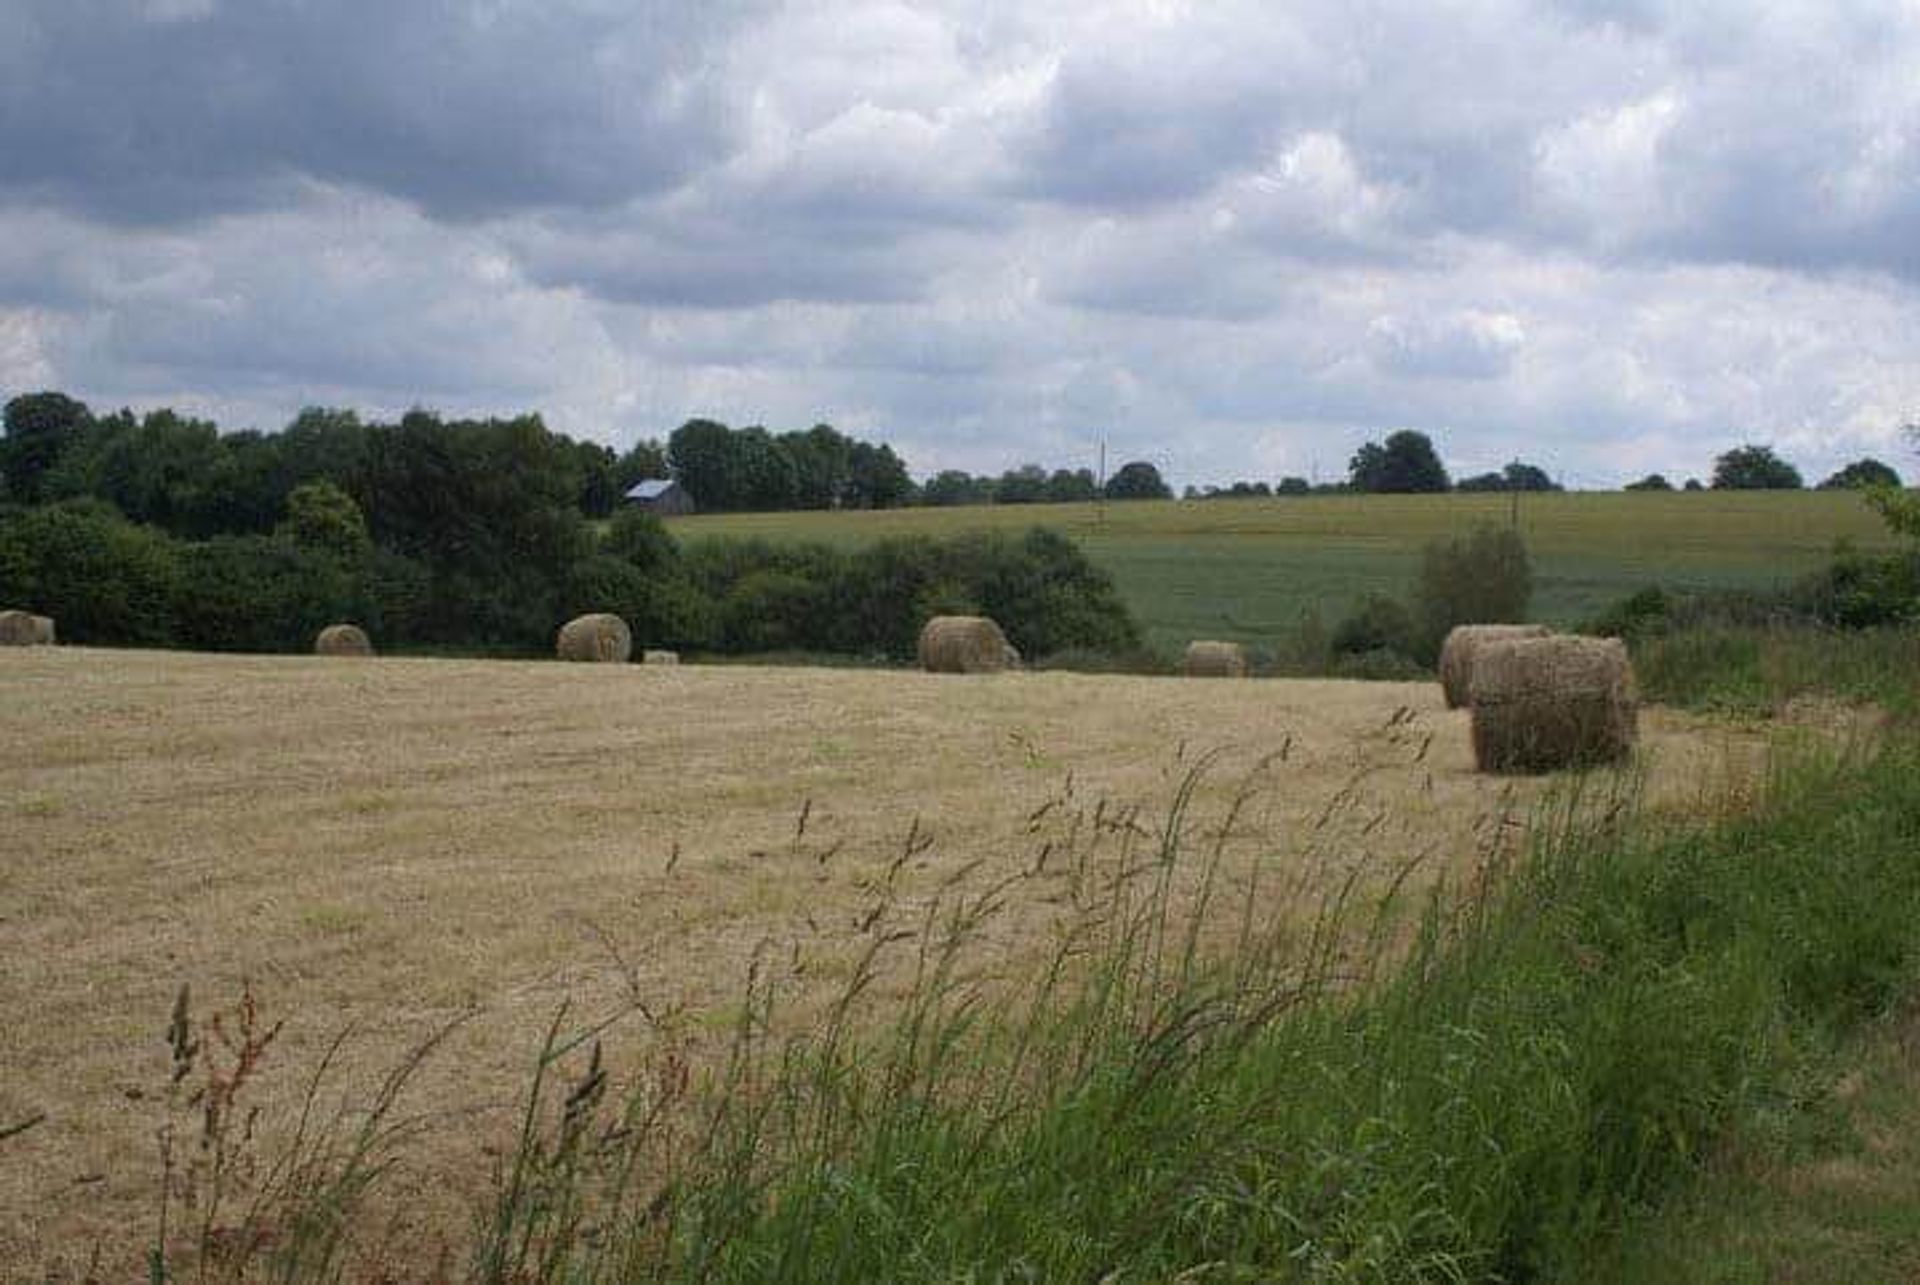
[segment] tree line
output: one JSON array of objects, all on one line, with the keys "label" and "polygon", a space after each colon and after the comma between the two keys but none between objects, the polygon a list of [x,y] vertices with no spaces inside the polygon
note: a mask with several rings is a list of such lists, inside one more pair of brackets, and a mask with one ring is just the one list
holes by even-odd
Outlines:
[{"label": "tree line", "polygon": [[456,420],[417,410],[392,423],[364,423],[348,411],[305,411],[282,434],[218,434],[212,424],[166,411],[98,416],[56,393],[10,401],[0,453],[7,493],[0,503],[0,602],[56,616],[63,638],[75,642],[254,651],[306,651],[319,627],[339,620],[363,624],[383,648],[544,653],[560,621],[585,611],[617,611],[647,644],[719,652],[801,649],[906,658],[925,615],[979,609],[999,616],[1018,646],[1036,657],[1067,648],[1122,650],[1138,645],[1138,631],[1109,580],[1063,537],[1042,533],[883,542],[851,555],[824,548],[706,539],[683,548],[656,518],[634,508],[614,509],[624,475],[661,467],[644,445],[623,456],[548,430],[537,416]]},{"label": "tree line", "polygon": [[[1310,489],[1372,493],[1555,491],[1562,489],[1543,468],[1516,459],[1500,470],[1452,481],[1429,437],[1417,431],[1403,430],[1364,445],[1352,456],[1346,483],[1309,489],[1303,479],[1285,479],[1275,494],[1304,493]],[[1678,489],[1664,476],[1655,472],[1624,486],[1627,491],[1801,489],[1805,484],[1800,472],[1767,445],[1748,444],[1730,449],[1716,457],[1709,487],[1690,477]],[[1819,483],[1821,489],[1870,489],[1901,486],[1900,476],[1887,464],[1870,457],[1849,464]]]}]

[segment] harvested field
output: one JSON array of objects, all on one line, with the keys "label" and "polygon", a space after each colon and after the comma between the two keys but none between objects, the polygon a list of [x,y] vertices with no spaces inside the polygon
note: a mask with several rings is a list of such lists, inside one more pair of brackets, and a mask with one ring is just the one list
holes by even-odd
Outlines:
[{"label": "harvested field", "polygon": [[[249,979],[268,1019],[287,1021],[256,1086],[268,1126],[293,1108],[330,1038],[351,1022],[338,1090],[353,1102],[423,1034],[463,1014],[472,1015],[415,1078],[407,1103],[437,1114],[398,1181],[409,1202],[460,1235],[548,1024],[564,999],[584,1016],[608,1010],[631,986],[692,1045],[723,1040],[756,949],[786,968],[797,1022],[841,981],[874,911],[902,920],[950,879],[975,888],[1026,871],[994,929],[992,960],[1012,974],[1038,958],[1070,899],[1070,817],[1133,815],[1149,847],[1160,811],[1196,758],[1221,749],[1189,821],[1200,847],[1226,841],[1240,870],[1266,858],[1274,912],[1310,913],[1316,890],[1357,862],[1382,870],[1426,853],[1425,871],[1469,869],[1551,785],[1475,774],[1465,713],[1447,713],[1433,683],[1266,682],[1256,685],[1046,673],[970,679],[897,672],[407,660],[347,667],[310,657],[268,658],[30,648],[0,652],[0,1019],[9,1035],[0,1129],[44,1111],[45,1121],[0,1144],[0,1263],[78,1269],[98,1240],[109,1280],[129,1278],[152,1226],[169,1006],[184,981],[204,1008],[230,1002]],[[1654,708],[1644,713],[1639,763],[1657,805],[1711,807],[1759,761],[1758,732]],[[1263,759],[1262,788],[1226,836],[1217,833],[1227,804]],[[608,1050],[612,1066],[654,1035],[635,1021]]]}]

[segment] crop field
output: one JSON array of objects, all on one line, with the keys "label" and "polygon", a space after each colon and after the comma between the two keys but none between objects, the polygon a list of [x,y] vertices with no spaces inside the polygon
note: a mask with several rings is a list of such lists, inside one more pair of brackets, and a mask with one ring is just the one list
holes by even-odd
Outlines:
[{"label": "crop field", "polygon": [[[1466,873],[1513,842],[1552,784],[1474,774],[1463,713],[1445,712],[1431,684],[1191,680],[1036,673],[974,678],[815,669],[567,666],[554,663],[234,657],[72,648],[0,652],[0,1021],[8,1032],[0,1127],[39,1119],[7,1140],[0,1180],[0,1262],[84,1268],[97,1244],[105,1279],[129,1279],[154,1232],[161,1168],[157,1129],[182,1108],[168,1088],[167,1017],[183,983],[201,1014],[232,1004],[249,983],[266,1022],[286,1022],[249,1086],[264,1151],[287,1127],[332,1039],[349,1032],[316,1098],[322,1109],[368,1102],[380,1077],[431,1031],[459,1023],[411,1079],[403,1103],[422,1123],[389,1193],[406,1218],[394,1233],[421,1250],[468,1230],[548,1026],[564,1003],[580,1022],[638,1000],[646,1012],[608,1033],[614,1074],[665,1040],[699,1064],[737,1024],[749,967],[779,982],[779,1022],[807,1022],[879,934],[910,933],[932,903],[996,889],[982,984],[1015,984],[1042,959],[1088,882],[1161,843],[1168,802],[1197,763],[1207,765],[1181,831],[1186,846],[1217,852],[1233,887],[1270,919],[1309,918],[1333,884],[1418,867],[1411,883]],[[1632,782],[1652,806],[1694,814],[1722,805],[1760,762],[1762,734],[1750,726],[1650,708]],[[877,1001],[900,979],[882,968]]]},{"label": "crop field", "polygon": [[1111,575],[1155,648],[1170,653],[1197,636],[1261,643],[1295,628],[1305,613],[1315,612],[1331,627],[1367,592],[1404,593],[1426,541],[1465,533],[1481,522],[1518,523],[1534,560],[1535,616],[1565,626],[1652,582],[1675,588],[1767,586],[1819,568],[1841,538],[1868,549],[1889,544],[1885,526],[1854,492],[1807,491],[1401,496],[1325,496],[1271,499],[698,516],[673,520],[670,527],[683,541],[713,535],[813,540],[848,547],[887,536],[1048,525],[1068,533]]}]

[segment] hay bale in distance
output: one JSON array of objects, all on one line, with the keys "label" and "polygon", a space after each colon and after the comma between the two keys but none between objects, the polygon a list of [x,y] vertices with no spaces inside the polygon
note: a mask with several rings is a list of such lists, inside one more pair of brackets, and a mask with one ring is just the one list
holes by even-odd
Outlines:
[{"label": "hay bale in distance", "polygon": [[0,645],[25,646],[35,645],[39,640],[34,616],[27,612],[18,610],[0,611]]},{"label": "hay bale in distance", "polygon": [[316,637],[314,651],[317,656],[368,657],[374,654],[370,639],[364,630],[356,625],[345,623],[336,623],[323,628]]},{"label": "hay bale in distance", "polygon": [[1247,676],[1249,667],[1244,648],[1239,643],[1205,640],[1189,642],[1183,657],[1182,671],[1185,676],[1239,678]]},{"label": "hay bale in distance", "polygon": [[1515,624],[1471,624],[1454,627],[1447,635],[1439,657],[1439,675],[1448,710],[1460,708],[1469,703],[1474,660],[1478,648],[1493,641],[1550,636],[1550,629],[1541,625]]},{"label": "hay bale in distance", "polygon": [[571,619],[559,631],[556,642],[556,651],[559,658],[566,661],[609,663],[626,663],[632,656],[632,634],[626,622],[616,615],[605,613],[591,613]]},{"label": "hay bale in distance", "polygon": [[1637,696],[1625,644],[1618,639],[1561,636],[1496,640],[1476,650],[1471,691],[1472,738],[1477,766],[1484,772],[1541,772],[1620,761],[1630,754],[1637,736]]},{"label": "hay bale in distance", "polygon": [[648,665],[678,665],[680,661],[679,654],[675,651],[663,649],[644,649],[642,653],[642,663]]},{"label": "hay bale in distance", "polygon": [[56,624],[53,618],[42,615],[32,615],[35,632],[35,644],[40,645],[55,645],[57,641],[57,633]]},{"label": "hay bale in distance", "polygon": [[1021,659],[996,622],[988,618],[972,616],[938,616],[928,620],[919,637],[918,656],[922,668],[932,673],[991,673],[1017,667]]}]

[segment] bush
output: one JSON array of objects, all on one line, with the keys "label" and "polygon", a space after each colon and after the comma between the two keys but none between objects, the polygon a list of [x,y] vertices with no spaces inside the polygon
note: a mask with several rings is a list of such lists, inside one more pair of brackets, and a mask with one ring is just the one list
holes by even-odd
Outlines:
[{"label": "bush", "polygon": [[1920,622],[1920,553],[1910,551],[1884,556],[1863,555],[1844,545],[1836,549],[1832,564],[1798,583],[1789,597],[1796,607],[1820,622],[1837,628],[1856,629]]},{"label": "bush", "polygon": [[31,509],[10,510],[0,517],[0,602],[19,605],[56,618],[63,642],[164,646],[175,642],[173,609],[180,572],[177,544],[163,533],[128,522],[104,501],[78,500]]},{"label": "bush", "polygon": [[1417,627],[1413,649],[1406,653],[1426,666],[1434,663],[1447,633],[1456,625],[1472,623],[1519,623],[1525,620],[1532,589],[1531,569],[1525,545],[1516,530],[1482,525],[1465,538],[1427,544],[1413,594]]},{"label": "bush", "polygon": [[561,599],[560,620],[598,611],[619,615],[630,627],[637,647],[665,647],[677,649],[701,649],[714,645],[715,607],[675,569],[652,576],[622,558],[602,554],[582,560],[570,572]]},{"label": "bush", "polygon": [[362,619],[364,602],[353,564],[337,555],[273,536],[226,536],[184,546],[174,607],[177,641],[191,647],[213,651],[298,652],[309,650],[318,631],[329,623]]},{"label": "bush", "polygon": [[1652,585],[1625,597],[1582,626],[1580,632],[1602,637],[1615,637],[1635,641],[1662,633],[1667,629],[1674,600],[1660,586]]},{"label": "bush", "polygon": [[733,585],[719,605],[719,647],[734,653],[827,650],[817,644],[834,633],[832,584],[787,571],[763,570],[750,573]]},{"label": "bush", "polygon": [[1384,595],[1370,594],[1359,608],[1335,627],[1328,646],[1337,667],[1354,657],[1390,653],[1409,660],[1416,645],[1416,625],[1411,615],[1401,603]]}]

